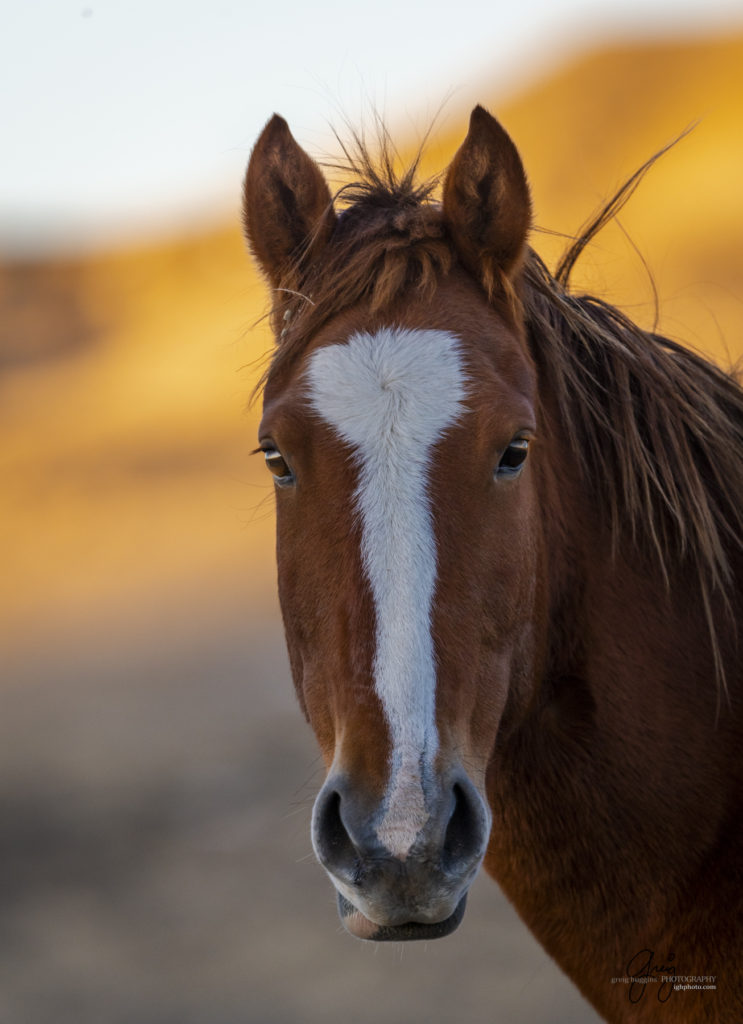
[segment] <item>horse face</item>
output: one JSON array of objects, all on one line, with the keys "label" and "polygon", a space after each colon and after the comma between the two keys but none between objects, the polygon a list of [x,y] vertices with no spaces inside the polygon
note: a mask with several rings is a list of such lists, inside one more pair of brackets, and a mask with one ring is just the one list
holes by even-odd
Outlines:
[{"label": "horse face", "polygon": [[485,852],[491,822],[485,796],[485,774],[506,700],[530,678],[533,655],[538,543],[531,446],[535,443],[534,375],[518,335],[486,307],[476,288],[462,275],[441,285],[433,303],[406,306],[392,322],[354,312],[327,325],[286,384],[267,388],[260,440],[270,460],[283,459],[277,485],[279,590],[292,668],[299,696],[322,747],[329,774],[316,803],[313,824],[314,849],[336,884],[346,925],[356,934],[376,938],[443,934],[458,923],[458,909]]},{"label": "horse face", "polygon": [[[540,550],[535,487],[536,412],[534,370],[514,318],[498,314],[472,278],[473,261],[480,261],[485,286],[492,286],[496,267],[481,231],[468,250],[460,199],[468,194],[502,193],[502,187],[470,189],[461,167],[472,130],[447,179],[443,209],[461,264],[441,279],[432,300],[408,291],[383,315],[362,302],[325,322],[297,360],[268,380],[259,439],[276,482],[279,591],[292,670],[300,701],[317,735],[329,771],[313,812],[313,846],[337,889],[342,919],[352,934],[373,939],[428,938],[446,934],[460,923],[468,888],[485,855],[490,828],[485,776],[507,702],[522,702],[533,674],[540,598],[535,583]],[[517,245],[501,237],[499,267],[518,263]],[[304,190],[316,195],[317,178]]]}]

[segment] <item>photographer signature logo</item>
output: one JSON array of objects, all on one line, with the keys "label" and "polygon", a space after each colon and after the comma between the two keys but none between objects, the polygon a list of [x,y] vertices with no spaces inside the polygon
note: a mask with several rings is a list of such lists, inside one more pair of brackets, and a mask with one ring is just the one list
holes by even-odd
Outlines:
[{"label": "photographer signature logo", "polygon": [[624,977],[616,977],[611,979],[612,984],[626,984],[628,988],[628,999],[633,1004],[637,1004],[645,997],[647,986],[653,985],[656,999],[661,1003],[666,1003],[674,992],[717,992],[717,976],[709,974],[699,975],[688,975],[681,969],[676,961],[675,953],[670,952],[664,957],[658,957],[653,949],[643,948],[631,958],[627,964]]}]

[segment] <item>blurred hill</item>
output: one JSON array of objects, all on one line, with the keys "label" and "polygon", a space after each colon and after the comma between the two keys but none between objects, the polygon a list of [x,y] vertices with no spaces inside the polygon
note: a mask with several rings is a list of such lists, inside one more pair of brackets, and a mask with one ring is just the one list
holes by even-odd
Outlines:
[{"label": "blurred hill", "polygon": [[173,600],[190,589],[218,591],[239,575],[269,573],[270,509],[265,510],[263,528],[252,532],[245,528],[268,489],[261,473],[259,486],[250,458],[254,431],[244,414],[254,375],[240,367],[255,361],[269,342],[264,333],[247,334],[265,299],[250,267],[236,226],[200,236],[78,261],[0,265],[0,363],[3,367],[0,404],[4,485],[0,501],[8,548],[4,555],[4,624],[15,639],[27,629],[90,627],[91,618],[114,620],[125,607],[159,606],[166,592]]},{"label": "blurred hill", "polygon": [[[453,1020],[473,1024],[497,1018],[534,1024],[584,1024],[597,1018],[531,938],[492,883],[478,881],[463,927],[442,943],[371,949],[339,933],[332,894],[310,851],[307,813],[319,778],[314,743],[293,700],[274,595],[272,489],[259,458],[250,459],[259,411],[245,407],[271,339],[261,319],[268,299],[240,238],[237,183],[234,221],[202,233],[78,259],[21,262],[0,258],[0,515],[3,543],[0,601],[0,862],[0,1019],[53,1024],[143,1021],[147,1024],[243,1024],[297,1021]],[[603,233],[579,266],[576,282],[621,305],[644,325],[654,322],[653,293],[643,259],[653,272],[661,303],[660,329],[728,363],[743,354],[743,35],[737,38],[605,49],[568,64],[505,102],[483,86],[482,100],[511,131],[531,179],[538,227],[569,235],[650,155],[695,121],[698,127],[655,167],[616,224]],[[468,111],[461,111],[455,127],[433,135],[423,171],[441,171],[465,134]],[[552,265],[567,240],[537,230],[533,242]]]},{"label": "blurred hill", "polygon": [[[571,235],[597,206],[653,154],[689,127],[694,128],[648,175],[616,223],[604,232],[576,275],[576,285],[592,289],[628,311],[645,326],[653,322],[652,288],[636,247],[653,276],[660,300],[660,328],[664,333],[701,349],[724,364],[743,352],[743,128],[740,113],[743,90],[743,34],[733,38],[616,47],[588,55],[515,99],[504,112],[509,129],[518,142],[533,188],[538,226]],[[535,245],[549,259],[562,250],[562,240],[536,234]]]}]

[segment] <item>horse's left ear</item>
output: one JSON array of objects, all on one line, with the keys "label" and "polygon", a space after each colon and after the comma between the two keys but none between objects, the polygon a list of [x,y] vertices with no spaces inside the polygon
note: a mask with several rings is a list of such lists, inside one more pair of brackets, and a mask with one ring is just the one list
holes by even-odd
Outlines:
[{"label": "horse's left ear", "polygon": [[497,289],[498,283],[512,280],[522,263],[531,217],[531,204],[525,173],[517,150],[509,136],[497,121],[480,105],[472,111],[467,137],[455,156],[448,170],[443,191],[443,206],[444,218],[462,262],[483,284],[490,295]]},{"label": "horse's left ear", "polygon": [[336,220],[329,188],[318,166],[294,139],[285,120],[276,114],[265,127],[252,152],[247,171],[244,188],[244,228],[249,246],[272,285],[297,286],[294,276],[303,257],[309,254],[310,247],[316,251],[327,241]]}]

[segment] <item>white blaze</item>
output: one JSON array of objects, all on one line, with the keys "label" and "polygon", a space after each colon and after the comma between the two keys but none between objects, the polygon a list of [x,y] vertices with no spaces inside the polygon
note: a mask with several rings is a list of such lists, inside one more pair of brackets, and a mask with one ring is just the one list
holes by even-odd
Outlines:
[{"label": "white blaze", "polygon": [[445,331],[388,328],[374,334],[356,333],[345,343],[319,348],[308,361],[311,407],[353,448],[360,469],[355,501],[361,520],[362,561],[371,587],[376,615],[375,686],[388,722],[392,748],[389,783],[378,836],[391,852],[404,857],[428,819],[423,786],[439,745],[435,719],[436,667],[430,621],[437,571],[437,556],[428,491],[428,472],[432,448],[464,409],[466,379],[456,337]]}]

